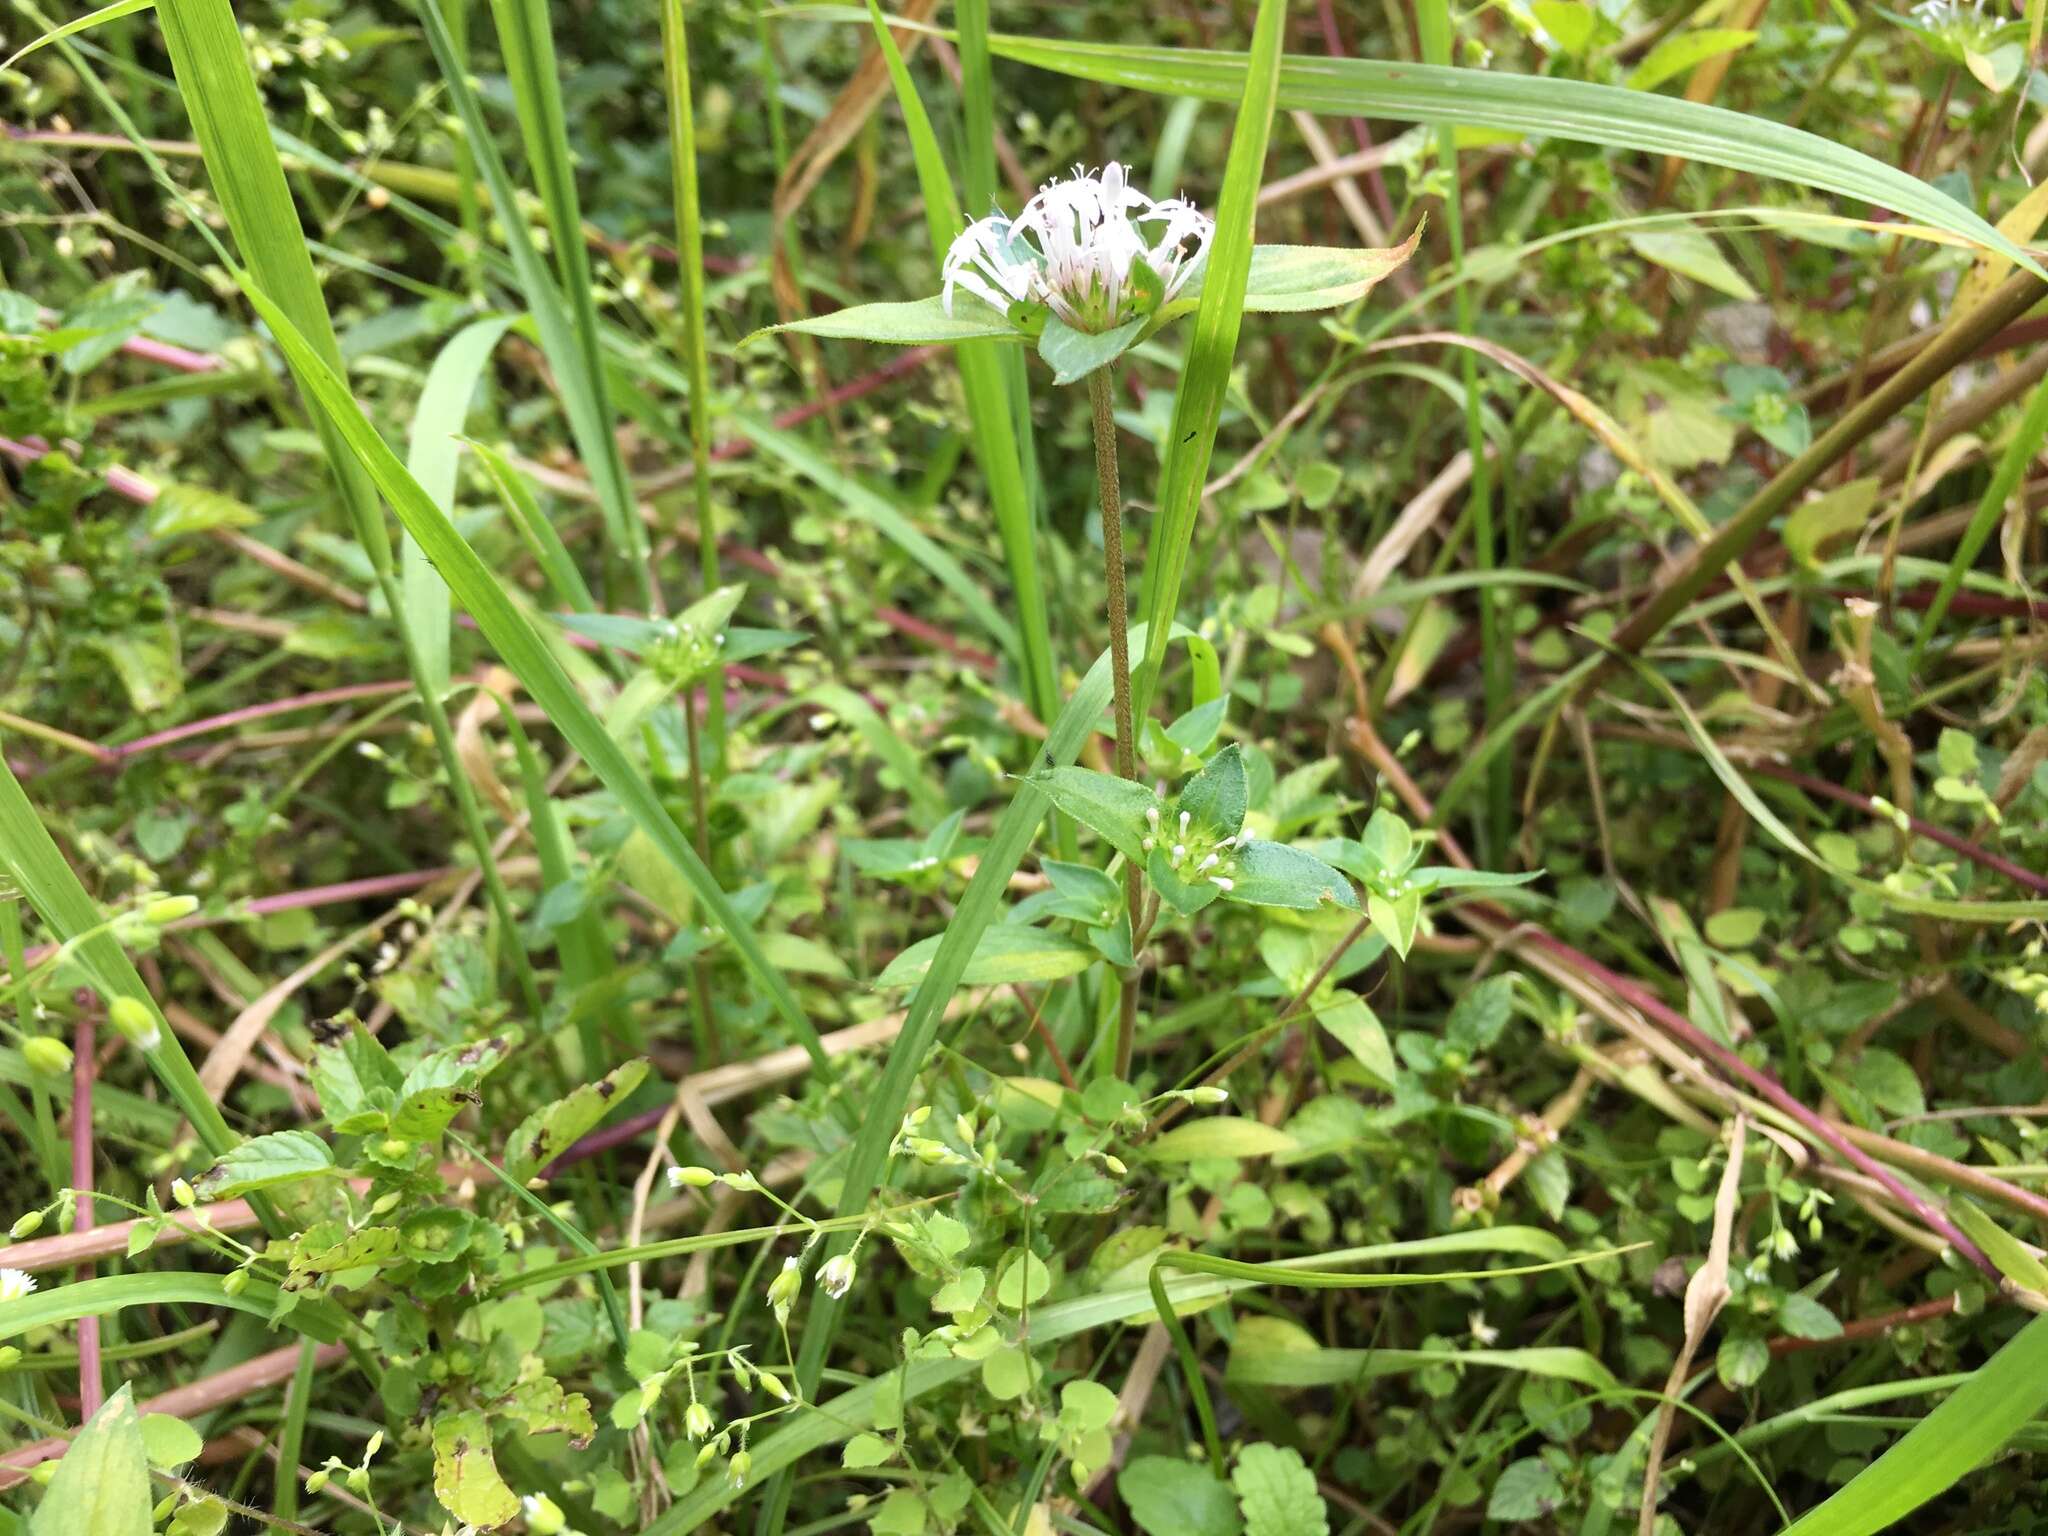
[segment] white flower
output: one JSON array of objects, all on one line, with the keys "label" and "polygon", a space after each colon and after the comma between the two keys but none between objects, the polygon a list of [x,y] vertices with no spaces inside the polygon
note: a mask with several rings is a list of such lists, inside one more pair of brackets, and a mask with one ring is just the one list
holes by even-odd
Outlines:
[{"label": "white flower", "polygon": [[[1073,178],[1046,183],[1013,221],[999,212],[972,224],[952,242],[943,265],[943,302],[950,315],[956,285],[1004,311],[1015,303],[1043,304],[1068,325],[1091,334],[1111,330],[1171,299],[1200,266],[1213,234],[1213,221],[1184,199],[1155,200],[1128,184],[1124,166],[1112,161],[1097,175],[1077,166]],[[1145,289],[1157,285],[1152,304],[1142,303]],[[1141,267],[1152,281],[1132,274]]]},{"label": "white flower", "polygon": [[1483,1311],[1473,1311],[1468,1318],[1468,1325],[1472,1338],[1483,1347],[1490,1347],[1498,1341],[1499,1330],[1488,1323]]},{"label": "white flower", "polygon": [[841,1299],[848,1293],[857,1275],[851,1252],[832,1257],[819,1269],[816,1278],[820,1287],[835,1300]]},{"label": "white flower", "polygon": [[13,1268],[0,1268],[0,1304],[21,1299],[36,1291],[36,1281],[32,1275],[22,1270]]}]

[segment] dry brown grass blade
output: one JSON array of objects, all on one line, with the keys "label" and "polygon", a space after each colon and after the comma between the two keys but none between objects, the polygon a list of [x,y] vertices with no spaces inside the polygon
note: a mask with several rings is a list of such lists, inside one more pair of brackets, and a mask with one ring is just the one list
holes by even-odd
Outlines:
[{"label": "dry brown grass blade", "polygon": [[1648,1451],[1639,1523],[1639,1536],[1655,1536],[1658,1483],[1678,1400],[1699,1347],[1730,1294],[1728,1278],[1733,1225],[1738,1206],[1747,1121],[1739,1112],[1733,1120],[1726,1163],[1714,1205],[1712,1234],[1706,1260],[1688,1281],[1684,1298],[1685,1338],[1666,1384]]}]

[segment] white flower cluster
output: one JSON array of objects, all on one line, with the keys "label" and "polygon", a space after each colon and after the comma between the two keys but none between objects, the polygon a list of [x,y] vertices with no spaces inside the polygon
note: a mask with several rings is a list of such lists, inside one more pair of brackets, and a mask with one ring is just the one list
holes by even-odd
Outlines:
[{"label": "white flower cluster", "polygon": [[[1230,872],[1235,868],[1233,851],[1251,838],[1242,832],[1219,840],[1205,849],[1191,830],[1191,813],[1181,811],[1168,856],[1168,864],[1188,880],[1207,879],[1223,892],[1230,892],[1235,886]],[[1162,838],[1159,813],[1156,807],[1147,807],[1146,818],[1150,834],[1143,839],[1142,848],[1149,855]],[[1191,863],[1192,869],[1182,868]]]},{"label": "white flower cluster", "polygon": [[1073,178],[1046,183],[1014,220],[998,212],[972,224],[951,244],[943,266],[943,302],[950,315],[956,286],[1006,311],[1012,303],[1043,304],[1070,327],[1093,334],[1110,330],[1172,298],[1199,267],[1213,235],[1213,221],[1185,199],[1154,200],[1128,183],[1125,167],[1112,161],[1097,175],[1077,166]]}]

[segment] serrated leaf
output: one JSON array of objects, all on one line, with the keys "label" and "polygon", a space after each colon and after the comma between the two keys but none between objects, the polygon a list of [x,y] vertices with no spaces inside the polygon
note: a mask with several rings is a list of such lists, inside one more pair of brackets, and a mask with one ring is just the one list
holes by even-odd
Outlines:
[{"label": "serrated leaf", "polygon": [[1540,1519],[1554,1511],[1563,1502],[1564,1490],[1552,1468],[1542,1458],[1530,1457],[1513,1462],[1503,1469],[1489,1496],[1486,1514],[1489,1519],[1516,1522]]},{"label": "serrated leaf", "polygon": [[590,1131],[637,1088],[649,1069],[646,1060],[636,1059],[620,1065],[598,1081],[579,1086],[571,1094],[529,1115],[508,1139],[504,1160],[505,1171],[515,1182],[524,1183]]},{"label": "serrated leaf", "polygon": [[255,1137],[232,1148],[193,1183],[194,1193],[203,1200],[228,1199],[300,1178],[313,1177],[334,1171],[332,1150],[319,1136],[303,1130],[286,1130]]},{"label": "serrated leaf", "polygon": [[1264,1443],[1248,1444],[1240,1453],[1231,1478],[1244,1520],[1244,1536],[1328,1536],[1328,1512],[1313,1474],[1295,1449]]}]

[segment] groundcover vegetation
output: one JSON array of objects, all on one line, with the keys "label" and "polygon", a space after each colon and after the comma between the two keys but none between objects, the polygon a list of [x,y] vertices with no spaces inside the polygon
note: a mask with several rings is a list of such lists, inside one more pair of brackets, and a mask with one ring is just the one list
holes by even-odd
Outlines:
[{"label": "groundcover vegetation", "polygon": [[2041,1530],[2048,1399],[2048,625],[2048,271],[2043,0],[1885,8],[1833,0],[1350,0],[776,5],[754,0],[130,0],[69,13],[14,0],[0,20],[0,1260],[0,1536],[686,1532],[1210,1536]]}]

